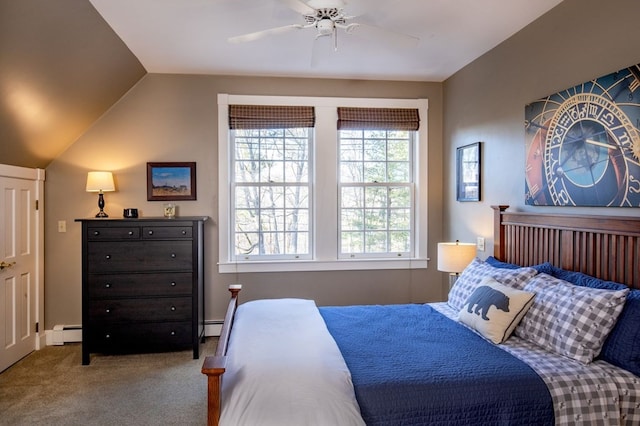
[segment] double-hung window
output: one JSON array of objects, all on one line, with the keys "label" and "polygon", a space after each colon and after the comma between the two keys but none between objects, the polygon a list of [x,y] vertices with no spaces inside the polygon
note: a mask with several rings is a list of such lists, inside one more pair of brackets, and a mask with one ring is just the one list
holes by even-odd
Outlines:
[{"label": "double-hung window", "polygon": [[339,257],[357,258],[378,257],[411,257],[414,250],[413,244],[414,180],[413,163],[415,132],[419,127],[419,115],[417,109],[350,108],[338,107],[339,148],[340,246]]},{"label": "double-hung window", "polygon": [[426,129],[427,101],[418,99],[379,99],[288,97],[230,95],[220,94],[218,98],[219,212],[219,271],[226,272],[294,271],[426,268],[427,133]]},{"label": "double-hung window", "polygon": [[314,119],[313,107],[280,106],[231,105],[229,109],[232,161],[233,165],[231,183],[233,249],[232,256],[233,260],[266,260],[311,258],[310,217],[312,193],[311,180],[311,153]]}]

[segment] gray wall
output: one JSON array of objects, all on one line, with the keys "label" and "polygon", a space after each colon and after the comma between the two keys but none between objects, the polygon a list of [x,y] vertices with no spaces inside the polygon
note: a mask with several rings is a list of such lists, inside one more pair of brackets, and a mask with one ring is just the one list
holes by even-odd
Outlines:
[{"label": "gray wall", "polygon": [[[640,62],[640,37],[637,24],[640,13],[640,2],[636,0],[565,0],[555,8],[502,44],[458,72],[444,83],[444,130],[445,192],[445,236],[471,242],[479,235],[487,238],[487,256],[493,250],[491,205],[506,204],[517,210],[529,210],[545,212],[640,216],[640,208],[582,208],[525,206],[524,190],[525,143],[524,122],[524,106],[534,100]],[[482,201],[478,203],[460,203],[455,200],[455,148],[477,141],[483,141]]]},{"label": "gray wall", "polygon": [[[179,215],[208,215],[213,219],[206,226],[206,319],[222,319],[228,299],[227,285],[233,282],[243,282],[242,300],[269,297],[300,297],[316,299],[322,305],[393,303],[441,300],[444,294],[443,274],[437,271],[433,262],[427,270],[324,272],[303,273],[217,274],[218,246],[218,229],[217,122],[217,94],[287,95],[398,98],[425,98],[429,99],[428,202],[429,233],[428,252],[435,259],[435,245],[441,240],[442,206],[442,83],[293,79],[147,74],[64,153],[47,167],[46,196],[46,261],[45,328],[50,329],[57,324],[81,324],[81,305],[80,224],[73,222],[75,218],[92,217],[97,212],[97,194],[84,192],[87,171],[100,169],[113,170],[118,191],[105,194],[106,212],[113,217],[121,217],[123,207],[137,207],[143,216],[162,216],[162,202],[146,202],[146,163],[158,161],[197,161],[197,201],[178,203]],[[56,225],[59,220],[67,220],[67,233],[58,233]]]}]

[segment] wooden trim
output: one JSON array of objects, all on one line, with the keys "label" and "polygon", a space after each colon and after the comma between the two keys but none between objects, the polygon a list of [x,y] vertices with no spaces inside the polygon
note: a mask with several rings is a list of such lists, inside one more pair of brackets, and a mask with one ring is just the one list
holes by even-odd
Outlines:
[{"label": "wooden trim", "polygon": [[231,296],[225,318],[221,333],[216,350],[215,355],[205,357],[201,371],[203,374],[207,375],[208,387],[208,397],[207,422],[208,426],[217,426],[218,424],[221,412],[221,392],[222,376],[225,371],[227,357],[226,356],[230,334],[232,329],[234,316],[238,305],[238,297],[241,287],[230,287]]},{"label": "wooden trim", "polygon": [[507,206],[491,206],[494,210],[494,256],[500,260],[525,266],[548,262],[567,270],[582,272],[600,279],[618,282],[633,288],[640,288],[640,270],[637,259],[640,254],[640,217],[613,216],[541,214],[528,212],[506,212]]}]

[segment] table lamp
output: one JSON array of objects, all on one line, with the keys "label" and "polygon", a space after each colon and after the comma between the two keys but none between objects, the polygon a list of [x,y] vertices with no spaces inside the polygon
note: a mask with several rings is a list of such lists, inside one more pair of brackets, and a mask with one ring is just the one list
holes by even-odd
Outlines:
[{"label": "table lamp", "polygon": [[457,239],[456,242],[448,242],[438,243],[438,258],[437,267],[439,271],[449,272],[449,286],[452,287],[459,275],[474,258],[476,255],[476,244],[470,243],[460,243]]},{"label": "table lamp", "polygon": [[105,204],[103,194],[105,192],[110,192],[115,191],[115,187],[112,172],[100,171],[92,171],[87,174],[86,192],[98,192],[98,205],[100,210],[95,217],[98,218],[106,218],[109,216],[103,211]]}]

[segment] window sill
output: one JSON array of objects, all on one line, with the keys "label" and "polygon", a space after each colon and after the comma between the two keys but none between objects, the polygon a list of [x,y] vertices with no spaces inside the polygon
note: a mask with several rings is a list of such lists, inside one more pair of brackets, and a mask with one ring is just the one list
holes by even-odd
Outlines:
[{"label": "window sill", "polygon": [[425,269],[429,259],[419,258],[411,259],[369,259],[347,260],[323,261],[302,260],[294,261],[246,261],[234,263],[219,263],[219,273],[239,273],[262,272],[289,272],[312,271],[337,271],[360,270],[379,270],[402,269]]}]

